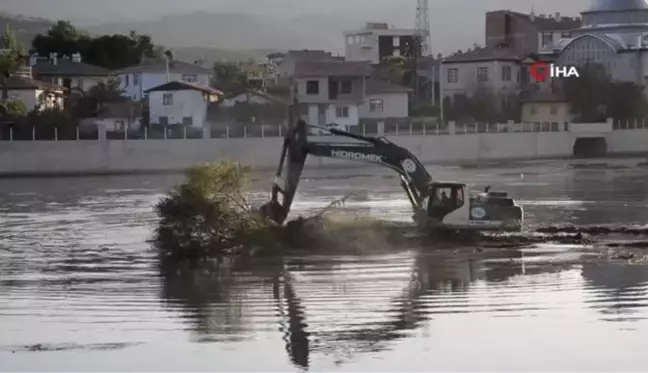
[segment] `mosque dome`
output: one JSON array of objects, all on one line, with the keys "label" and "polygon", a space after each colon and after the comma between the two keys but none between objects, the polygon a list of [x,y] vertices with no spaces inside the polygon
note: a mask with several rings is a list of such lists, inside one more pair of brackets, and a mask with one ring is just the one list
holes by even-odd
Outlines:
[{"label": "mosque dome", "polygon": [[585,12],[604,12],[617,11],[640,10],[648,10],[648,0],[592,0],[591,5]]}]

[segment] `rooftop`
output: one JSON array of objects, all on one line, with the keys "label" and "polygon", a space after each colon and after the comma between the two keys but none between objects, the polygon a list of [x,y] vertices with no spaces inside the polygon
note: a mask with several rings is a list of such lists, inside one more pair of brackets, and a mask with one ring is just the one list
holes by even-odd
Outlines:
[{"label": "rooftop", "polygon": [[592,0],[589,8],[583,13],[594,12],[607,12],[616,11],[639,10],[648,10],[648,2],[645,0]]},{"label": "rooftop", "polygon": [[[166,59],[162,58],[158,59],[145,59],[138,65],[131,66],[117,71],[118,74],[139,73],[166,73],[167,65]],[[211,70],[195,64],[176,60],[169,61],[169,70],[171,73],[192,74],[207,74],[211,73]]]},{"label": "rooftop", "polygon": [[200,91],[209,94],[222,94],[222,92],[216,89],[198,84],[181,81],[173,81],[149,89],[144,92],[146,93],[156,91],[182,91],[191,90]]},{"label": "rooftop", "polygon": [[533,24],[541,30],[546,31],[555,31],[570,30],[579,28],[583,25],[581,19],[577,17],[566,17],[557,13],[553,15],[546,15],[528,14],[507,10],[500,10],[488,13],[494,13],[503,12],[509,14],[514,17],[524,20]]},{"label": "rooftop", "polygon": [[311,50],[305,49],[303,50],[290,50],[286,55],[287,57],[291,57],[296,60],[313,61],[329,61],[335,59],[331,52],[327,52],[323,50]]},{"label": "rooftop", "polygon": [[32,67],[33,75],[52,76],[107,76],[112,75],[112,72],[108,69],[93,65],[88,64],[81,61],[79,62],[66,58],[57,58],[55,63],[47,58],[39,58]]},{"label": "rooftop", "polygon": [[332,61],[300,61],[298,60],[295,66],[295,77],[299,78],[314,77],[326,77],[330,76],[347,77],[367,77],[371,75],[371,67],[369,63],[365,62],[354,62]]},{"label": "rooftop", "polygon": [[12,90],[36,90],[59,91],[64,91],[66,88],[53,84],[20,76],[10,76],[6,81],[6,85],[7,89]]},{"label": "rooftop", "polygon": [[402,86],[393,84],[389,82],[383,80],[371,79],[372,80],[367,80],[366,85],[366,94],[393,93],[410,92],[414,90],[407,87]]},{"label": "rooftop", "polygon": [[476,49],[466,52],[455,54],[445,59],[444,63],[451,63],[470,62],[499,60],[500,61],[520,61],[523,57],[516,52],[505,48],[476,48]]}]

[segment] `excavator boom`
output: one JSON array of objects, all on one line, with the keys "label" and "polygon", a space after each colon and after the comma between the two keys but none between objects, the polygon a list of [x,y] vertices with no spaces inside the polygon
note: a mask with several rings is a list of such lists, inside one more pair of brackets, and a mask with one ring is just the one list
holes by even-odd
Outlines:
[{"label": "excavator boom", "polygon": [[308,155],[374,163],[392,169],[400,175],[402,185],[412,205],[414,211],[420,209],[424,199],[429,192],[429,187],[432,182],[432,178],[420,161],[409,151],[384,138],[368,137],[334,129],[329,130],[330,134],[356,141],[334,142],[308,142],[307,124],[300,119],[295,126],[286,133],[280,160],[272,190],[271,201],[261,208],[261,214],[279,224],[284,222],[290,211],[304,166]]}]

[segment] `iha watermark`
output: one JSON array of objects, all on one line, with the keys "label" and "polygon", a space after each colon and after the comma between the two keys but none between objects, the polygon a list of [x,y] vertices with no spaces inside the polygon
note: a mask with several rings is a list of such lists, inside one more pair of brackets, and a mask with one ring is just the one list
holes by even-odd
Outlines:
[{"label": "iha watermark", "polygon": [[544,82],[548,78],[557,78],[580,77],[578,69],[574,66],[564,66],[546,63],[542,61],[538,61],[533,63],[529,69],[529,73],[532,79],[538,82]]}]

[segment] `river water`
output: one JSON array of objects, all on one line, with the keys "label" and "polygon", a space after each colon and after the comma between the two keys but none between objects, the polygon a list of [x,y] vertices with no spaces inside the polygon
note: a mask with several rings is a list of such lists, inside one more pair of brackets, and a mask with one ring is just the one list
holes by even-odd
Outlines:
[{"label": "river water", "polygon": [[[147,242],[157,219],[151,207],[170,186],[181,179],[177,176],[59,178],[0,180],[0,370],[9,371],[433,371],[643,371],[648,361],[645,349],[648,332],[648,266],[609,262],[578,262],[579,248],[547,244],[500,252],[437,250],[433,248],[403,247],[386,254],[289,258],[252,269],[240,268],[229,273],[183,268],[164,278],[158,276],[152,248]],[[648,219],[648,176],[645,168],[575,169],[567,162],[538,162],[503,168],[477,169],[434,168],[434,175],[441,179],[458,180],[509,191],[524,205],[529,227],[561,223],[588,224],[645,224]],[[392,174],[370,168],[314,175],[303,183],[296,210],[305,214],[354,189],[362,194],[345,207],[361,213],[401,220],[409,218],[407,202]],[[256,198],[263,198],[271,177],[262,174],[255,184]]]}]

